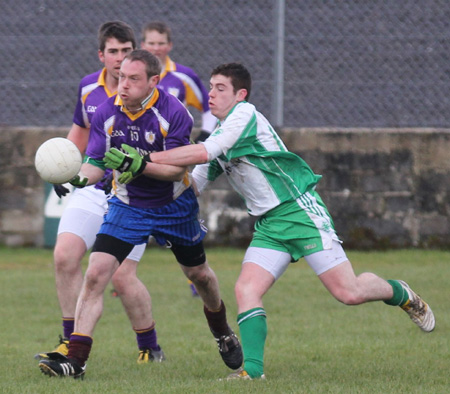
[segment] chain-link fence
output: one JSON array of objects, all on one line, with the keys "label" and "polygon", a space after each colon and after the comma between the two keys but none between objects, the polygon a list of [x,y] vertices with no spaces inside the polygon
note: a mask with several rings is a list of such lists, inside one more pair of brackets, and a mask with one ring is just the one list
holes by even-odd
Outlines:
[{"label": "chain-link fence", "polygon": [[[450,56],[450,2],[446,0],[374,0],[350,1],[286,0],[284,16],[284,74],[283,125],[294,127],[446,127],[450,124],[449,98]],[[135,0],[131,1],[65,0],[2,0],[0,17],[1,89],[0,125],[63,126],[71,124],[78,83],[83,76],[100,68],[97,53],[96,31],[99,25],[108,20],[119,19],[131,24],[139,38],[141,25],[151,20],[164,20],[173,28],[174,48],[170,56],[176,61],[194,68],[207,86],[211,69],[222,62],[241,61],[251,70],[253,78],[252,102],[271,119],[274,107],[275,59],[277,41],[276,10],[280,0],[241,1],[237,0],[206,1],[202,0]]]}]

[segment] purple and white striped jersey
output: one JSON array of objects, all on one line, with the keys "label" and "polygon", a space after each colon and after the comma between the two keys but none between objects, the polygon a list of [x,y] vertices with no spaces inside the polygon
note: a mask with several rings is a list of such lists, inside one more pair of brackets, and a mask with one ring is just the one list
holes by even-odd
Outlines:
[{"label": "purple and white striped jersey", "polygon": [[[136,114],[132,114],[122,105],[122,101],[118,95],[109,99],[98,108],[92,120],[88,146],[86,154],[90,158],[96,160],[103,160],[106,151],[113,147],[121,150],[121,145],[125,143],[135,148],[142,155],[153,152],[162,151],[189,144],[193,123],[193,118],[181,102],[173,96],[155,88],[152,96],[143,109]],[[137,208],[154,208],[163,206],[171,202],[190,185],[187,173],[183,182],[175,182],[163,181],[144,176],[140,176],[126,185],[118,183],[119,171],[114,171],[115,184],[112,192],[123,202]]]}]

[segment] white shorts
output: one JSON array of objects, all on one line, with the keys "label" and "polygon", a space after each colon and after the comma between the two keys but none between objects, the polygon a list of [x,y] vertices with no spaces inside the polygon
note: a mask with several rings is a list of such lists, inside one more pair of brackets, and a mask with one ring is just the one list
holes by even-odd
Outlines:
[{"label": "white shorts", "polygon": [[[102,190],[96,189],[92,186],[81,189],[75,189],[69,200],[60,220],[58,230],[58,235],[66,232],[74,234],[81,238],[85,242],[87,250],[91,249],[95,241],[96,237],[102,223],[105,212],[107,208],[107,197]],[[140,261],[145,250],[147,244],[141,244],[134,247],[127,258],[136,261]]]},{"label": "white shorts", "polygon": [[107,201],[107,197],[103,190],[96,189],[94,186],[90,186],[80,189],[75,189],[71,194],[66,206],[66,211],[68,207],[69,208],[73,208],[82,209],[93,213],[98,215],[103,216],[108,206]]},{"label": "white shorts", "polygon": [[[244,257],[243,264],[249,262],[255,263],[273,275],[276,281],[285,272],[291,262],[291,255],[285,252],[276,250],[256,247],[249,247]],[[339,242],[333,240],[331,249],[320,251],[304,257],[309,266],[313,269],[316,275],[320,275],[332,268],[348,260],[344,250]]]}]

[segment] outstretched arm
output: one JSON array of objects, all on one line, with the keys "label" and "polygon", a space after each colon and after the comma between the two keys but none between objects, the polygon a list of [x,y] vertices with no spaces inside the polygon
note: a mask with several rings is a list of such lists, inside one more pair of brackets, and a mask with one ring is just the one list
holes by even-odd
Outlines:
[{"label": "outstretched arm", "polygon": [[182,166],[165,165],[153,163],[146,163],[145,169],[142,174],[149,177],[160,180],[167,181],[178,181],[182,180],[188,167]]},{"label": "outstretched arm", "polygon": [[123,152],[116,148],[112,148],[107,152],[105,154],[104,161],[105,167],[117,170],[123,174],[118,179],[120,183],[128,183],[138,176],[143,175],[151,177],[156,179],[170,181],[181,181],[187,169],[185,166],[173,165],[167,165],[148,162],[148,157],[142,157],[136,149],[126,144],[122,144]]},{"label": "outstretched arm", "polygon": [[208,160],[208,152],[203,144],[196,144],[176,148],[165,151],[152,153],[149,155],[150,159],[150,162],[147,166],[151,165],[151,163],[159,164],[163,164],[175,166],[186,166],[206,163]]}]

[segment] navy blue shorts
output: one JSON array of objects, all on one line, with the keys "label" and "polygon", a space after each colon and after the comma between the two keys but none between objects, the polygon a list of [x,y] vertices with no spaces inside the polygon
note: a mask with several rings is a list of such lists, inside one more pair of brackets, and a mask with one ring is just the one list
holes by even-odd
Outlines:
[{"label": "navy blue shorts", "polygon": [[134,245],[138,245],[147,242],[150,235],[154,237],[158,244],[163,245],[168,241],[172,244],[190,246],[195,245],[202,241],[206,233],[206,229],[200,222],[198,218],[199,208],[196,196],[191,187],[170,204],[157,208],[140,208],[132,207],[122,202],[116,197],[112,197],[108,202],[109,206],[99,233],[109,235]]}]

